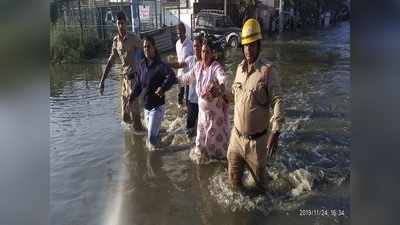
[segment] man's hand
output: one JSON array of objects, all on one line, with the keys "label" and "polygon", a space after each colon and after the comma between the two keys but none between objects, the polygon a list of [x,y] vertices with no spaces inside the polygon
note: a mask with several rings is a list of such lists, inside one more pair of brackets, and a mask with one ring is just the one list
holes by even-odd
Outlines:
[{"label": "man's hand", "polygon": [[155,92],[155,94],[159,96],[160,97],[162,97],[164,95],[164,91],[163,93],[161,86],[160,88],[159,86]]},{"label": "man's hand", "polygon": [[104,80],[101,80],[99,84],[99,91],[102,96],[104,93]]},{"label": "man's hand", "polygon": [[278,146],[279,136],[279,132],[274,132],[269,135],[267,142],[267,157],[268,159],[272,158],[273,155],[276,154],[276,150]]}]

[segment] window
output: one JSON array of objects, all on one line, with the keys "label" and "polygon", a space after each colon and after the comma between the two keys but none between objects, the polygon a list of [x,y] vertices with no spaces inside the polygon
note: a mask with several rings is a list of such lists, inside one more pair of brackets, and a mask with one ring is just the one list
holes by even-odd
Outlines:
[{"label": "window", "polygon": [[216,27],[224,27],[225,26],[224,19],[222,18],[217,18],[215,24]]},{"label": "window", "polygon": [[208,15],[202,15],[198,17],[197,21],[197,25],[200,26],[208,27],[212,27],[214,26],[213,22],[213,18]]},{"label": "window", "polygon": [[206,17],[202,16],[199,16],[197,20],[197,25],[200,26],[206,26]]}]

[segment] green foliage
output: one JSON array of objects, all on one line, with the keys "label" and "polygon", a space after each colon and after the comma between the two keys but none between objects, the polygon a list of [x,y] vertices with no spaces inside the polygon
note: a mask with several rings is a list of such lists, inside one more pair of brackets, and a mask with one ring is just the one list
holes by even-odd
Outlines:
[{"label": "green foliage", "polygon": [[[334,15],[338,12],[342,10],[345,5],[346,0],[284,0],[284,8],[287,10],[293,7],[295,11],[299,13],[301,22],[304,24],[318,24],[319,19],[322,12],[331,11]],[[260,1],[256,0],[240,0],[239,5],[239,15],[241,18],[245,18],[254,16],[254,12],[257,7],[257,4],[260,4]],[[279,1],[276,1],[275,4],[279,4]]]},{"label": "green foliage", "polygon": [[101,40],[93,37],[89,37],[83,40],[83,42],[80,41],[80,31],[68,30],[70,31],[52,31],[50,35],[50,55],[52,63],[77,63],[81,61],[98,57],[106,50],[109,45],[108,41]]},{"label": "green foliage", "polygon": [[239,13],[240,19],[241,17],[243,21],[241,22],[243,23],[245,19],[256,16],[255,15],[255,11],[257,4],[258,4],[262,3],[258,0],[240,0],[239,5]]},{"label": "green foliage", "polygon": [[334,15],[345,7],[346,0],[285,0],[285,9],[293,7],[300,15],[300,19],[303,24],[317,24],[319,19],[322,12],[331,11]]},{"label": "green foliage", "polygon": [[81,60],[81,56],[80,52],[82,49],[80,42],[80,37],[78,32],[62,32],[56,31],[51,33],[50,50],[51,61],[59,63],[76,63]]},{"label": "green foliage", "polygon": [[82,47],[82,53],[83,53],[82,57],[85,59],[91,59],[97,57],[102,54],[105,50],[108,50],[109,43],[106,41],[98,39],[93,37],[90,37],[85,40],[84,41]]}]

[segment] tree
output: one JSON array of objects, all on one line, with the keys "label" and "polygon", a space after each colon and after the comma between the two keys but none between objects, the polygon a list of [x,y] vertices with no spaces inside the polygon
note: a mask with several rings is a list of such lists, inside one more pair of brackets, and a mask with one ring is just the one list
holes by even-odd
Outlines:
[{"label": "tree", "polygon": [[59,16],[59,4],[56,2],[51,2],[50,5],[50,20],[52,24],[56,24],[57,20]]},{"label": "tree", "polygon": [[83,42],[83,31],[84,33],[83,28],[82,18],[81,5],[81,0],[78,0],[78,4],[79,18],[80,31],[80,35],[81,39],[80,40],[82,44]]},{"label": "tree", "polygon": [[70,2],[75,0],[52,0],[54,1],[50,2],[50,20],[53,25],[55,25],[58,21],[62,15],[62,9],[66,9],[68,12],[70,9]]},{"label": "tree", "polygon": [[346,0],[286,0],[286,7],[294,8],[295,12],[299,13],[300,17],[301,24],[308,24],[319,25],[321,13],[329,11],[333,14],[335,18],[338,13],[346,6]]},{"label": "tree", "polygon": [[259,0],[241,0],[239,4],[239,14],[242,19],[242,24],[249,18],[255,17],[256,9],[257,5],[261,3],[260,2]]}]

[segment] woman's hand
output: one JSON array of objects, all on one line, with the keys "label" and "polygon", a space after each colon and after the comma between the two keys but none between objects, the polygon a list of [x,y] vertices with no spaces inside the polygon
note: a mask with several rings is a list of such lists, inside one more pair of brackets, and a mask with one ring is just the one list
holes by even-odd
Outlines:
[{"label": "woman's hand", "polygon": [[160,98],[163,97],[164,93],[165,92],[163,92],[161,87],[158,87],[156,91],[155,90],[155,94],[159,96]]}]

